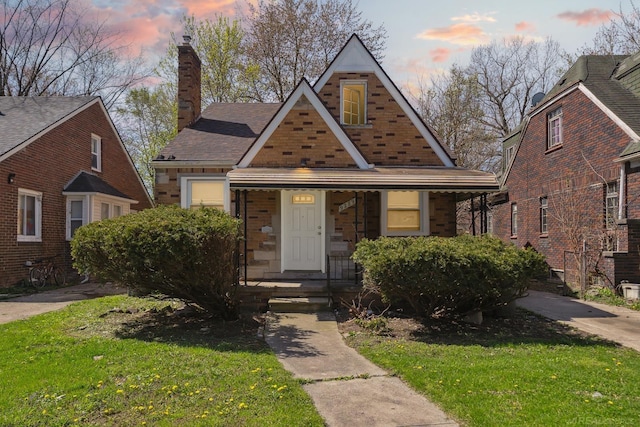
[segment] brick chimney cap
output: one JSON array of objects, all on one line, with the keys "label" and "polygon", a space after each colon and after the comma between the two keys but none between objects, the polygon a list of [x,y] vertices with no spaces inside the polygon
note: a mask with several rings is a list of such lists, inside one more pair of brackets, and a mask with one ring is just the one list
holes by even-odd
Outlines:
[{"label": "brick chimney cap", "polygon": [[190,44],[192,37],[189,35],[185,35],[187,34],[183,35],[183,39],[184,43],[182,44],[186,45],[190,45]]}]

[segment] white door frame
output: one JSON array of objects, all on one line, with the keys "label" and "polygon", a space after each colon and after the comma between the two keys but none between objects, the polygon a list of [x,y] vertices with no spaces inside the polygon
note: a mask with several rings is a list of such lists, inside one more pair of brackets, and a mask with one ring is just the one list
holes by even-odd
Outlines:
[{"label": "white door frame", "polygon": [[[292,199],[293,195],[298,194],[311,194],[315,196],[315,211],[319,218],[316,247],[319,251],[318,253],[319,259],[318,265],[321,272],[325,274],[326,268],[325,252],[326,250],[326,192],[322,190],[281,190],[281,272],[296,269],[290,267],[288,262],[290,257],[290,249],[288,245],[290,229],[288,222],[293,208]],[[316,268],[308,271],[318,271]]]}]

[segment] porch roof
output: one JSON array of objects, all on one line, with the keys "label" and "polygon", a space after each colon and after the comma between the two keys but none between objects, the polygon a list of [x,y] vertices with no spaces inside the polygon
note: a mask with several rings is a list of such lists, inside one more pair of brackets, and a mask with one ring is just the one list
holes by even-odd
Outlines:
[{"label": "porch roof", "polygon": [[456,167],[376,167],[369,169],[296,168],[246,168],[236,169],[228,172],[230,187],[236,189],[307,189],[352,190],[425,190],[447,192],[492,192],[500,190],[496,177],[493,173],[472,170]]}]

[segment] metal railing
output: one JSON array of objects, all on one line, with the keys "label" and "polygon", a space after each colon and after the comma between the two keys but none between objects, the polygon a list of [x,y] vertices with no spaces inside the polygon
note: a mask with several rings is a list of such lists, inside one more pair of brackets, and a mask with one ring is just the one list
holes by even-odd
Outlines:
[{"label": "metal railing", "polygon": [[360,267],[351,259],[350,255],[327,255],[327,266],[326,270],[327,278],[327,286],[331,292],[331,284],[352,284],[357,285],[361,283],[361,276],[362,276]]}]

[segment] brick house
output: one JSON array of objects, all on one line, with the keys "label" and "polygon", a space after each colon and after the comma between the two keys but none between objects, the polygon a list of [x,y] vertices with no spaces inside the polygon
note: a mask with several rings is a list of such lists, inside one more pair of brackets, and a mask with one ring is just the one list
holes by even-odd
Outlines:
[{"label": "brick house", "polygon": [[480,194],[497,190],[498,184],[493,174],[456,167],[454,157],[417,114],[360,40],[354,34],[313,87],[303,79],[284,103],[214,103],[200,113],[200,61],[188,42],[179,47],[179,133],[153,163],[156,170],[155,200],[161,204],[178,204],[186,208],[208,205],[224,209],[243,220],[245,241],[240,249],[240,273],[246,279],[292,279],[324,277],[333,259],[348,258],[359,240],[381,236],[420,235],[453,236],[456,232],[456,201],[461,194]]},{"label": "brick house", "polygon": [[492,219],[493,233],[520,246],[530,245],[545,255],[552,271],[565,278],[568,283],[576,285],[579,264],[572,254],[584,252],[586,256],[586,270],[592,282],[618,286],[622,280],[639,282],[640,276],[640,53],[630,56],[582,56],[528,114],[525,120],[504,142],[504,169],[501,192],[493,196]]},{"label": "brick house", "polygon": [[75,229],[85,223],[150,207],[152,202],[100,98],[96,97],[0,97],[0,287],[11,286],[29,275],[24,263],[42,257],[58,256],[56,263],[72,271],[68,243]]}]

